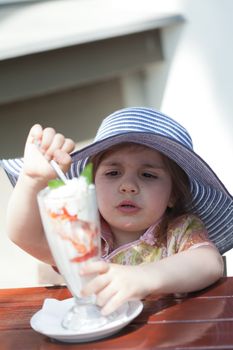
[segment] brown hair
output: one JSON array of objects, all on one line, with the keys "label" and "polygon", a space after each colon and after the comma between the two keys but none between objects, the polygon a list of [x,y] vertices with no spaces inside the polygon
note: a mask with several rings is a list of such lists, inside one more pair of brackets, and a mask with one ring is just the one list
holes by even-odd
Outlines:
[{"label": "brown hair", "polygon": [[166,156],[162,154],[163,160],[166,167],[171,177],[172,183],[172,196],[171,194],[173,204],[171,208],[168,208],[169,216],[173,218],[186,213],[189,209],[192,201],[192,197],[190,189],[190,184],[188,176],[180,166],[172,160]]},{"label": "brown hair", "polygon": [[188,176],[180,166],[172,160],[166,156],[162,154],[163,160],[166,167],[171,177],[172,183],[172,192],[171,196],[172,200],[172,207],[168,207],[166,211],[164,218],[161,223],[160,230],[160,240],[167,231],[168,226],[170,222],[178,216],[186,214],[190,210],[192,203],[192,197],[190,188],[190,184]]}]

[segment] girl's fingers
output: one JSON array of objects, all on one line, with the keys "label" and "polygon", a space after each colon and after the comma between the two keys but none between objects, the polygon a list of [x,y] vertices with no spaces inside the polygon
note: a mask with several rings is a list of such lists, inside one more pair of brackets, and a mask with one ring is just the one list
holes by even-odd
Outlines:
[{"label": "girl's fingers", "polygon": [[30,130],[27,138],[27,142],[32,143],[34,143],[36,139],[37,140],[41,140],[42,139],[43,131],[42,126],[40,124],[36,124],[32,126]]},{"label": "girl's fingers", "polygon": [[70,164],[72,160],[69,154],[70,153],[71,153],[75,146],[75,143],[70,139],[66,139],[62,134],[58,133],[54,136],[54,137],[51,144],[47,150],[45,155],[48,160],[52,158],[54,158],[59,164],[64,165],[70,165]]},{"label": "girl's fingers", "polygon": [[51,159],[55,159],[59,164],[61,168],[64,172],[68,171],[72,160],[69,154],[74,148],[74,142],[70,139],[66,139],[62,134],[58,133],[52,128],[49,127],[44,129],[42,127],[40,124],[35,124],[29,132],[24,152],[24,170],[25,174],[35,178],[42,179],[50,179],[56,176],[56,175],[52,167],[48,163]]},{"label": "girl's fingers", "polygon": [[[72,139],[66,138],[61,134],[60,133],[56,133],[55,129],[48,127],[44,129],[43,129],[41,125],[37,124],[35,124],[31,129],[28,136],[27,142],[31,144],[35,144],[40,150],[41,153],[44,154],[48,161],[52,159],[56,150],[62,150],[64,155],[65,151],[66,153],[70,153],[74,150],[75,146],[75,144]],[[67,162],[71,162],[69,158]]]},{"label": "girl's fingers", "polygon": [[75,144],[73,140],[68,138],[66,138],[61,149],[66,152],[69,153],[70,153],[74,150],[75,146]]},{"label": "girl's fingers", "polygon": [[126,300],[125,296],[123,295],[119,292],[116,292],[112,297],[105,301],[107,302],[103,305],[103,306],[101,310],[102,315],[106,316],[117,310]]},{"label": "girl's fingers", "polygon": [[101,307],[104,307],[108,302],[108,301],[113,299],[115,294],[119,291],[117,290],[111,286],[111,282],[107,287],[108,288],[103,288],[101,289],[97,292],[95,292],[96,296],[96,304]]},{"label": "girl's fingers", "polygon": [[[50,159],[53,157],[55,151],[57,150],[61,150],[65,141],[65,137],[62,134],[58,133],[56,134],[54,134],[54,135],[50,141],[50,143],[47,148],[46,152],[46,156],[49,160]],[[48,136],[50,137],[53,135],[51,134]]]},{"label": "girl's fingers", "polygon": [[54,141],[54,138],[56,134],[56,131],[52,128],[48,127],[43,130],[43,134],[40,145],[40,149],[42,153],[47,153],[49,156],[48,150],[49,150],[51,146]]},{"label": "girl's fingers", "polygon": [[106,273],[109,270],[110,266],[109,264],[104,261],[100,261],[102,260],[99,261],[91,262],[82,267],[81,271],[80,272],[81,275],[100,274]]},{"label": "girl's fingers", "polygon": [[59,165],[63,171],[63,172],[67,172],[68,171],[72,160],[69,154],[64,151],[60,150],[62,149],[57,149],[54,153],[53,157],[54,159]]},{"label": "girl's fingers", "polygon": [[82,294],[83,296],[87,296],[100,293],[100,291],[107,287],[109,283],[109,280],[106,274],[102,274],[104,275],[98,275],[95,279],[95,276],[82,290]]},{"label": "girl's fingers", "polygon": [[107,273],[109,269],[109,264],[103,261],[98,261],[90,263],[91,262],[83,266],[80,272],[81,277],[82,276],[95,275],[91,281],[86,285],[82,292],[84,296],[87,296],[93,294],[97,294],[102,290],[108,286],[111,280],[109,274]]}]

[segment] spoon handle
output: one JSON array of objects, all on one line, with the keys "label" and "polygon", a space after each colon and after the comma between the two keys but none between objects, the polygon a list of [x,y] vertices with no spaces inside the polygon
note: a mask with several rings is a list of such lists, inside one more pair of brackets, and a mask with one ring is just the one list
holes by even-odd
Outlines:
[{"label": "spoon handle", "polygon": [[66,176],[59,166],[56,162],[57,161],[52,160],[51,159],[50,164],[57,174],[59,178],[63,181],[65,182],[63,183],[67,183],[67,178]]}]

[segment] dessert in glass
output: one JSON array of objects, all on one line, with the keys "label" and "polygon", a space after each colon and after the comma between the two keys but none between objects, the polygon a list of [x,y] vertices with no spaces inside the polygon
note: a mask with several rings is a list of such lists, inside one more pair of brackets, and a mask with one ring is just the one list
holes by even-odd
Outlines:
[{"label": "dessert in glass", "polygon": [[58,269],[65,281],[74,298],[75,303],[62,320],[62,327],[74,330],[91,330],[101,326],[107,322],[107,318],[101,315],[100,309],[95,303],[95,296],[83,298],[80,293],[81,289],[92,277],[80,276],[79,271],[82,266],[100,258],[100,235],[99,218],[96,200],[95,187],[84,175],[71,180],[67,180],[65,184],[58,180],[53,182],[51,186],[46,188],[39,192],[38,197],[39,208],[42,222],[48,243]]}]

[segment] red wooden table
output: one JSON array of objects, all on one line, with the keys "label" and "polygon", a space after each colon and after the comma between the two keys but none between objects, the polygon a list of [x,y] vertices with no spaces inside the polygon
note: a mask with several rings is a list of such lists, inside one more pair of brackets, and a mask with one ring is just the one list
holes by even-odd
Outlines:
[{"label": "red wooden table", "polygon": [[34,349],[39,350],[72,349],[115,349],[119,350],[124,349],[200,349],[204,350],[215,349],[233,349],[233,277],[225,277],[211,287],[200,292],[192,294],[185,298],[176,298],[171,296],[161,297],[152,297],[144,302],[144,308],[141,314],[120,332],[111,337],[89,343],[69,344],[56,342],[43,335],[35,332],[30,326],[30,319],[34,313],[40,309],[45,298],[54,298],[62,300],[71,296],[65,287],[43,287],[12,289],[0,289],[0,350],[27,350]]}]

